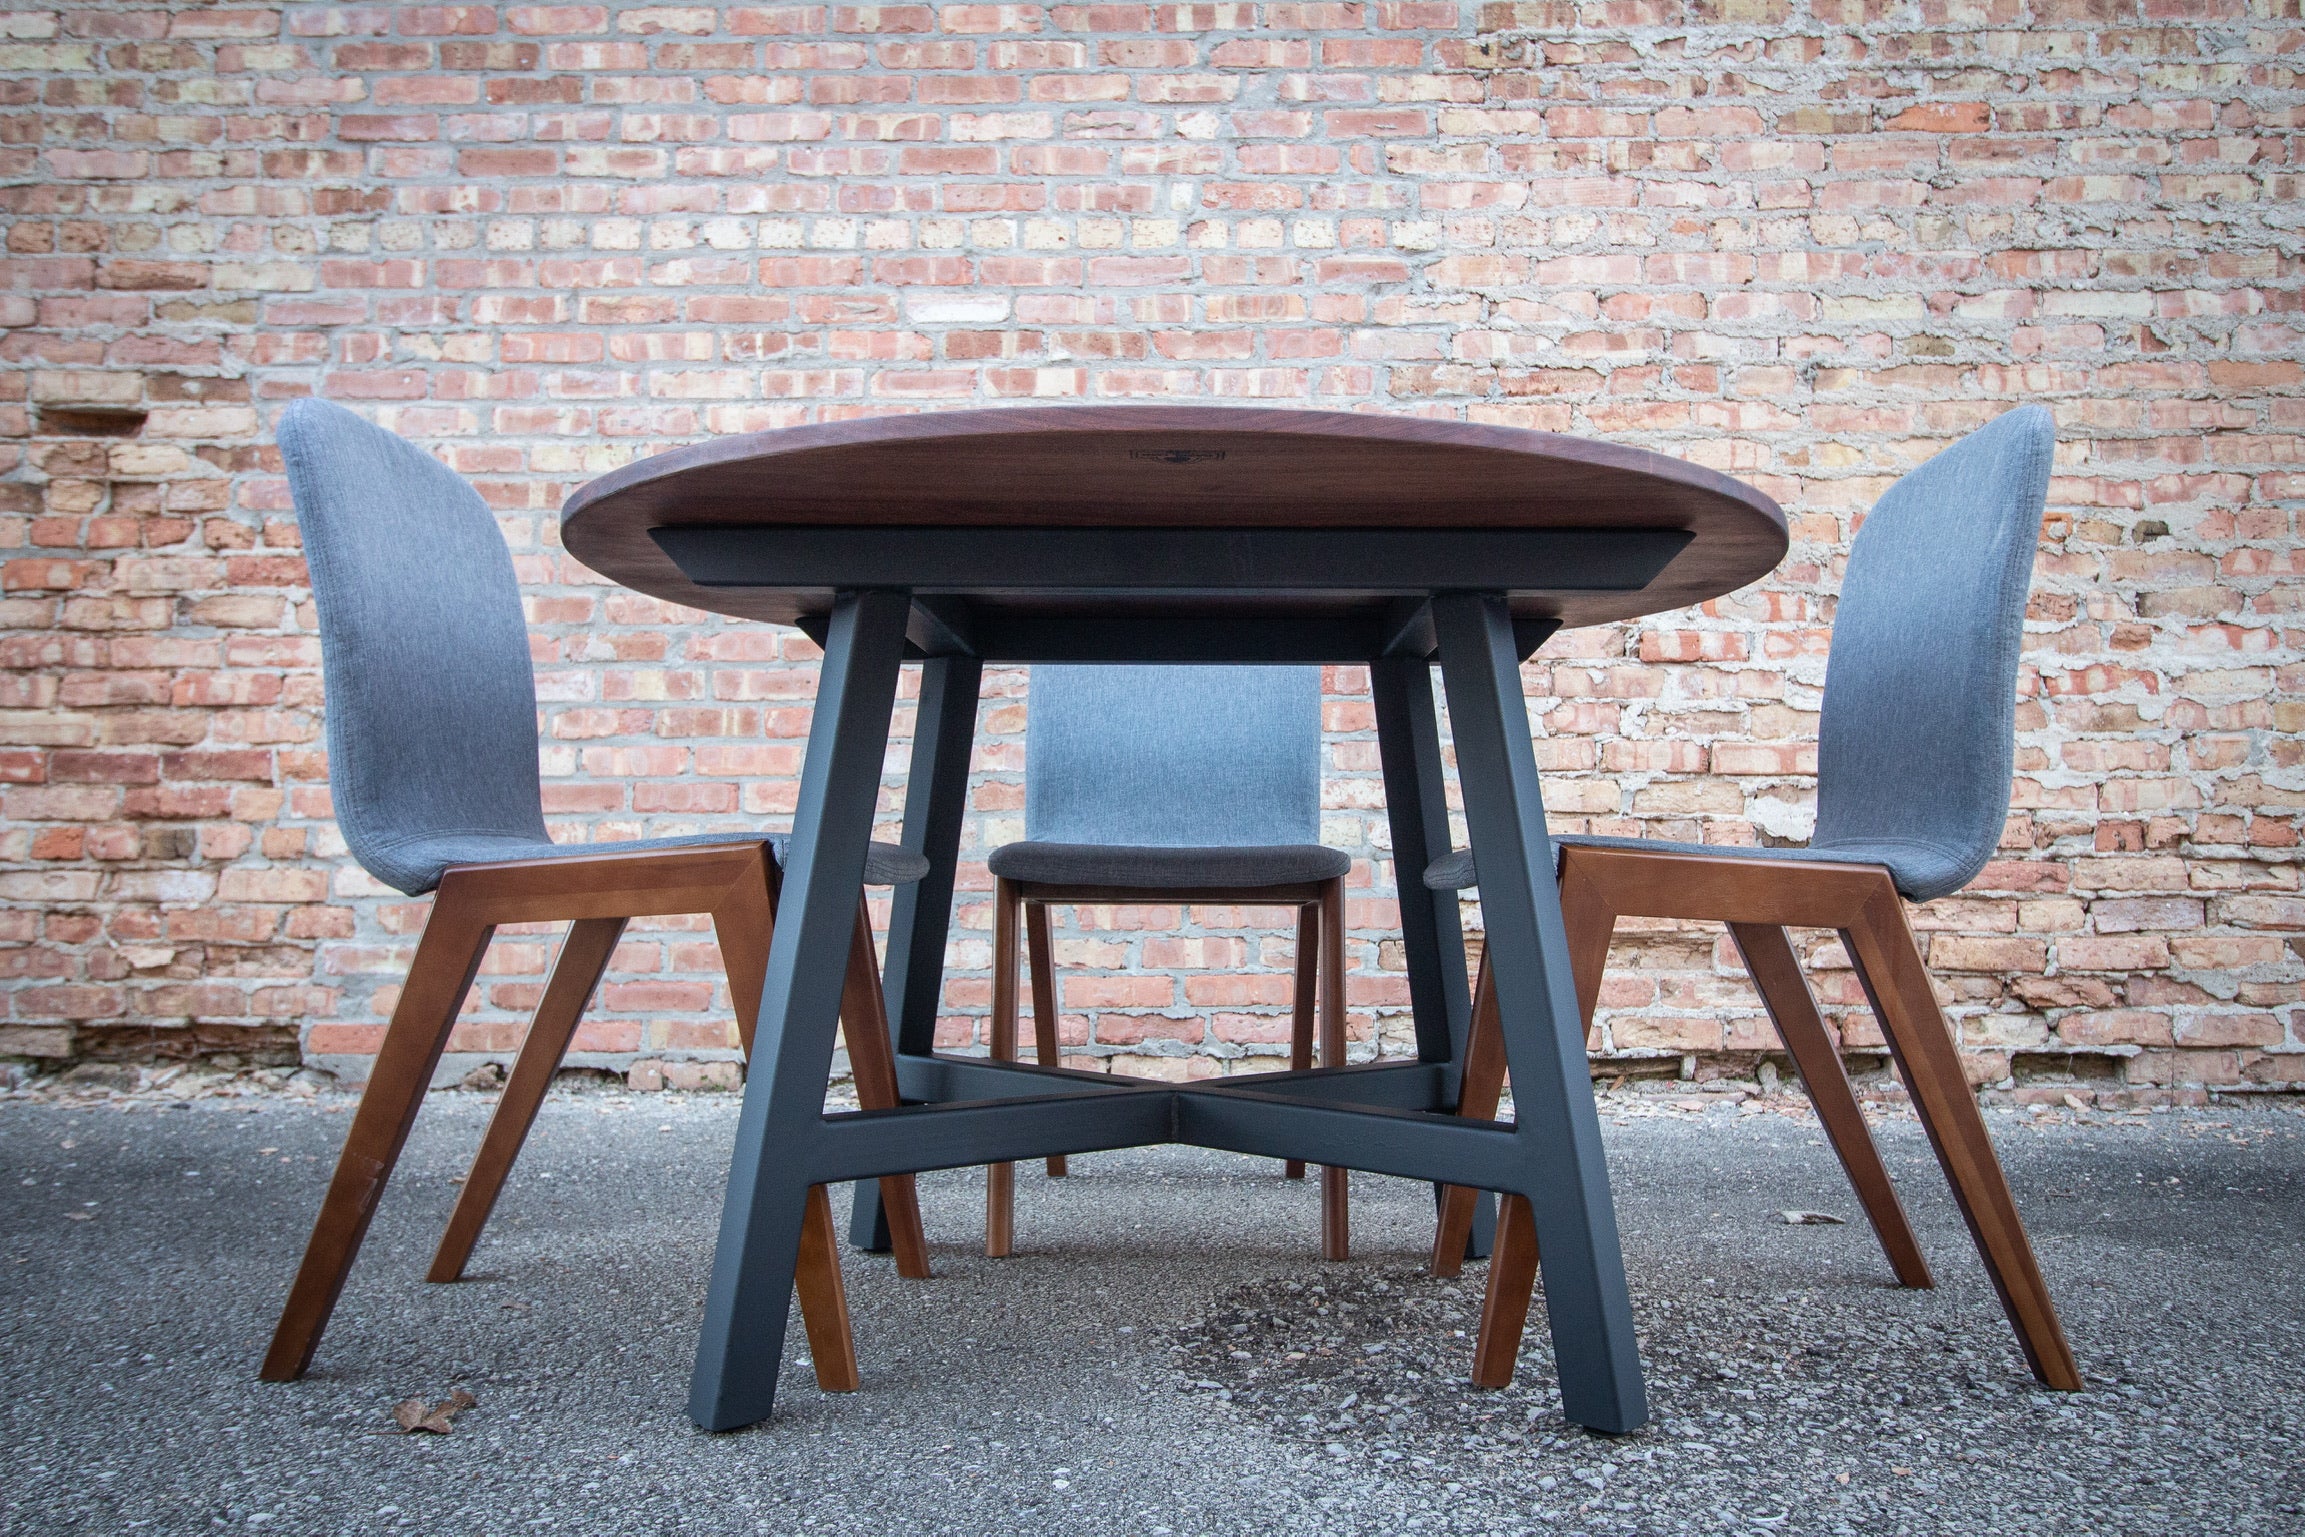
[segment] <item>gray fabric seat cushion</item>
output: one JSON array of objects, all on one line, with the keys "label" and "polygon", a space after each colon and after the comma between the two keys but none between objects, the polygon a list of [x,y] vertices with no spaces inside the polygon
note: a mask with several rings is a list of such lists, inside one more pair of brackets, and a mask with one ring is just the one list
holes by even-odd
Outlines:
[{"label": "gray fabric seat cushion", "polygon": [[[433,890],[449,867],[533,860],[629,855],[668,849],[738,845],[753,841],[738,833],[706,833],[593,844],[564,844],[513,837],[478,834],[425,838],[392,848],[384,863],[391,872],[369,865],[379,878],[413,896]],[[924,857],[895,844],[875,840],[868,848],[864,878],[867,885],[904,885],[925,877],[930,865]],[[777,834],[766,837],[780,869],[785,859],[787,835]]]},{"label": "gray fabric seat cushion", "polygon": [[[1791,862],[1856,864],[1886,867],[1900,893],[1917,902],[1955,888],[1968,878],[1961,863],[1951,852],[1925,845],[1864,844],[1830,847],[1752,847],[1582,835],[1555,836],[1555,847],[1580,846],[1624,849],[1666,855],[1733,857]],[[1457,890],[1478,886],[1473,852],[1466,848],[1434,860],[1425,871],[1424,884],[1432,890]]]},{"label": "gray fabric seat cushion", "polygon": [[1009,844],[993,853],[988,863],[993,875],[1009,880],[1042,884],[1173,890],[1195,888],[1250,888],[1311,883],[1341,877],[1351,869],[1349,855],[1317,844],[1173,847],[1028,841]]}]

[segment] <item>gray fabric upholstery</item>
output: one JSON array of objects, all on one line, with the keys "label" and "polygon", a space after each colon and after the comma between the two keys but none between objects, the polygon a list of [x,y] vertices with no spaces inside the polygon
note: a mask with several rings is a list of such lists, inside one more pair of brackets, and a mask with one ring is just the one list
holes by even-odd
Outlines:
[{"label": "gray fabric upholstery", "polygon": [[1096,665],[1033,668],[1027,726],[1026,841],[997,850],[988,862],[996,876],[1042,883],[1163,889],[1294,884],[1339,876],[1350,868],[1349,856],[1320,846],[1320,676],[1317,666]]},{"label": "gray fabric upholstery", "polygon": [[[449,867],[456,865],[641,853],[662,849],[737,845],[756,840],[758,835],[725,831],[587,844],[561,844],[465,835],[420,840],[401,847],[398,853],[404,861],[421,865],[430,873],[422,890],[430,890]],[[927,875],[928,859],[896,844],[876,840],[868,846],[864,879],[867,885],[907,885]],[[778,833],[765,838],[780,869],[783,865],[788,836]]]},{"label": "gray fabric upholstery", "polygon": [[[1905,475],[1882,496],[1852,543],[1834,626],[1822,709],[1816,830],[1806,848],[1743,848],[1595,837],[1564,837],[1558,843],[1883,865],[1904,897],[1922,902],[1963,888],[1991,859],[2005,820],[2013,762],[2015,693],[2025,607],[2053,458],[2054,418],[2044,407],[2027,406],[2003,415]],[[1463,850],[1432,862],[1424,880],[1434,890],[1476,885],[1472,855]]]},{"label": "gray fabric upholstery", "polygon": [[[1842,849],[1824,850],[1813,847],[1759,847],[1581,835],[1557,835],[1552,840],[1556,848],[1571,846],[1618,848],[1668,855],[1713,855],[1763,859],[1886,866],[1901,891],[1908,891],[1907,876],[1926,877],[1930,870],[1907,861],[1908,848],[1885,845],[1870,851]],[[1470,850],[1459,850],[1432,862],[1424,874],[1424,884],[1432,890],[1455,890],[1478,886],[1475,863]]]},{"label": "gray fabric upholstery", "polygon": [[1881,499],[1853,541],[1834,625],[1820,729],[1818,819],[1810,847],[1887,863],[1907,896],[1919,902],[1960,889],[1990,860],[2006,818],[2013,761],[2015,696],[2025,606],[2054,454],[2054,418],[2043,406],[2028,406],[2004,415],[1904,476]]},{"label": "gray fabric upholstery", "polygon": [[1120,845],[1021,842],[996,850],[988,861],[992,874],[1006,879],[1040,884],[1154,889],[1263,887],[1309,883],[1342,877],[1351,867],[1350,855],[1318,845],[1156,847]]},{"label": "gray fabric upholstery", "polygon": [[432,888],[441,866],[403,851],[420,842],[464,838],[548,844],[539,790],[535,701],[526,627],[510,555],[492,514],[464,479],[414,446],[340,407],[310,398],[290,405],[277,432],[298,515],[321,633],[331,788],[337,820],[356,859],[378,879],[412,895]]},{"label": "gray fabric upholstery", "polygon": [[[412,445],[340,407],[309,398],[289,406],[277,433],[298,515],[321,632],[330,777],[335,814],[354,857],[376,878],[412,896],[430,891],[452,865],[572,857],[744,842],[740,831],[581,845],[554,844],[544,824],[539,780],[534,686],[525,620],[508,549],[490,511],[462,478]],[[926,860],[895,845],[874,843],[867,859],[867,882],[902,885],[926,874]],[[784,838],[770,837],[776,859],[782,862]]]},{"label": "gray fabric upholstery", "polygon": [[1423,876],[1423,884],[1430,890],[1458,890],[1476,887],[1478,882],[1473,856],[1469,848],[1455,851],[1437,858],[1429,863]]}]

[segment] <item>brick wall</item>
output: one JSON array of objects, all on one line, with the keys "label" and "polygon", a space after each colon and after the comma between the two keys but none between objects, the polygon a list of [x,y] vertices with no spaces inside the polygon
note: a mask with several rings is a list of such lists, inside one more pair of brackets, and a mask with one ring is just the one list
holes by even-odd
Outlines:
[{"label": "brick wall", "polygon": [[[1473,418],[1631,441],[1744,475],[1787,506],[1795,543],[1772,581],[1698,611],[1559,637],[1526,669],[1560,825],[1745,843],[1803,833],[1836,562],[1862,509],[1904,467],[2015,401],[2051,404],[2063,439],[2027,636],[2018,781],[2002,857],[1969,892],[1919,915],[1980,1080],[2057,1093],[2304,1082],[2299,628],[2301,453],[2298,0],[1644,0],[1225,4],[144,6],[0,9],[0,625],[7,666],[0,730],[0,1054],[36,1059],[202,1050],[363,1070],[424,913],[353,867],[329,818],[311,610],[269,425],[286,399],[319,391],[428,444],[483,487],[517,553],[536,641],[550,815],[572,839],[774,824],[789,811],[815,653],[798,637],[682,613],[617,590],[559,554],[552,513],[572,485],[635,456],[707,435],[851,414],[1018,400],[1252,400]],[[1270,914],[1145,910],[1064,931],[1066,1027],[1077,1051],[1141,1069],[1208,1073],[1277,1047],[1289,942]],[[1718,936],[1660,926],[1622,934],[1597,1044],[1619,1072],[1748,1072],[1768,1030]],[[627,942],[577,1059],[656,1081],[732,1073],[726,996],[706,930],[660,924]],[[1358,1035],[1406,1033],[1364,677],[1331,672],[1327,838],[1356,852],[1352,996]],[[1023,678],[994,674],[983,722],[971,857],[1019,830]],[[540,990],[550,934],[501,941],[455,1047],[503,1053]],[[944,1036],[968,1041],[981,1023],[989,917],[977,865],[959,917]],[[1809,953],[1852,1047],[1877,1047],[1835,946],[1817,935]]]}]

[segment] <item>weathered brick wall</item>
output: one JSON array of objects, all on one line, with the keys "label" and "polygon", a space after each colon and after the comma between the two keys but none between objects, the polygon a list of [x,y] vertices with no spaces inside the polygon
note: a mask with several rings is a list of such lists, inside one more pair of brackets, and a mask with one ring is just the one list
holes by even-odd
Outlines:
[{"label": "weathered brick wall", "polygon": [[[2028,633],[2018,783],[2002,861],[1919,919],[1982,1081],[2161,1089],[2302,1081],[2298,595],[2299,391],[2298,0],[1646,0],[1223,4],[6,6],[0,13],[0,547],[5,549],[0,1054],[303,1053],[358,1076],[424,914],[350,865],[329,818],[311,610],[269,426],[284,400],[317,390],[430,445],[485,488],[517,552],[536,640],[550,814],[575,839],[774,823],[788,812],[813,671],[807,643],[626,595],[559,554],[552,513],[572,485],[636,455],[703,436],[847,414],[1017,400],[1251,400],[1467,417],[1632,441],[1744,475],[1788,507],[1794,551],[1771,582],[1698,611],[1557,638],[1527,670],[1560,824],[1740,843],[1803,833],[1836,564],[1862,508],[1904,467],[2015,401],[2050,403],[2063,438]],[[1288,939],[1267,914],[1148,912],[1066,932],[1065,1014],[1077,1050],[1176,1073],[1276,1046]],[[1622,936],[1599,1043],[1626,1070],[1746,1070],[1768,1029],[1717,938],[1665,926]],[[665,924],[627,942],[578,1060],[691,1080],[732,1053],[709,932]],[[1355,1026],[1399,1037],[1403,1004],[1363,677],[1332,671],[1328,839],[1356,851]],[[1018,830],[1023,679],[997,675],[984,713],[974,854]],[[540,990],[549,934],[506,936],[456,1047],[502,1052]],[[988,921],[979,866],[957,931],[946,1038],[968,1040],[981,1020]],[[1819,940],[1820,985],[1857,1047],[1876,1045],[1832,944]]]}]

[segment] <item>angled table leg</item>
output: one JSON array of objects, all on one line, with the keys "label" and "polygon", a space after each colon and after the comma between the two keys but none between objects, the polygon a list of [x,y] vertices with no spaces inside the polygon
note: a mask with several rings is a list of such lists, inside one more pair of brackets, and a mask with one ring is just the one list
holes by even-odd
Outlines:
[{"label": "angled table leg", "polygon": [[[924,879],[895,890],[883,976],[894,1049],[906,1055],[926,1055],[933,1050],[936,1019],[942,1000],[943,972],[981,684],[982,661],[972,656],[939,656],[923,663],[901,838],[904,847],[927,858],[930,868]],[[850,1244],[871,1252],[887,1252],[893,1238],[882,1212],[877,1182],[856,1182],[850,1224]]]},{"label": "angled table leg", "polygon": [[[1452,848],[1430,661],[1420,656],[1386,658],[1371,665],[1371,680],[1406,967],[1420,1060],[1455,1063],[1460,1079],[1468,1045],[1470,1016],[1464,941],[1455,893],[1436,893],[1423,885],[1425,868]],[[1487,1192],[1470,1192],[1454,1242],[1462,1258],[1483,1258],[1488,1253],[1495,1220],[1495,1198]]]},{"label": "angled table leg", "polygon": [[772,1409],[809,1192],[809,1149],[823,1129],[822,1104],[842,999],[855,907],[860,891],[910,606],[907,592],[842,592],[831,617],[783,883],[691,1387],[690,1416],[705,1429],[731,1430],[766,1418]]},{"label": "angled table leg", "polygon": [[1436,595],[1433,607],[1471,839],[1478,863],[1491,966],[1516,1104],[1516,1143],[1523,1151],[1525,1173],[1513,1193],[1527,1197],[1539,1246],[1564,1412],[1572,1421],[1615,1434],[1638,1429],[1648,1412],[1552,853],[1545,821],[1510,612],[1498,595]]}]

